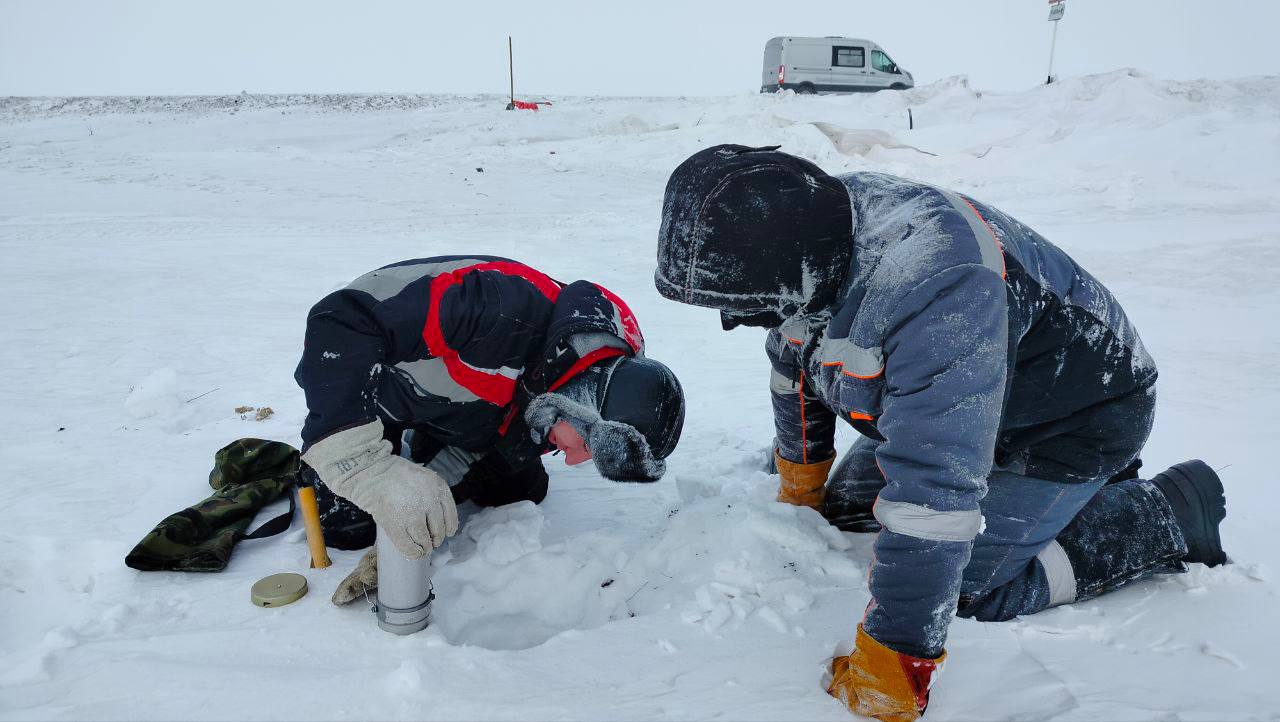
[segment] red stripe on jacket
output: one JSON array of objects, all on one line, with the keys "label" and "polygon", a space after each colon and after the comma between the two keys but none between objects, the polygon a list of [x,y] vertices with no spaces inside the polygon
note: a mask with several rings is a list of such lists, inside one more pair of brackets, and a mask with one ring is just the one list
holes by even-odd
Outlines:
[{"label": "red stripe on jacket", "polygon": [[511,402],[516,388],[516,379],[502,375],[498,369],[479,369],[466,364],[459,356],[457,351],[448,346],[440,322],[441,302],[446,291],[461,281],[466,274],[479,271],[494,271],[523,278],[554,303],[560,292],[560,285],[548,276],[526,265],[513,262],[502,261],[481,263],[438,275],[431,283],[429,313],[422,335],[429,352],[434,356],[442,359],[451,378],[483,400],[498,406],[505,406]]},{"label": "red stripe on jacket", "polygon": [[618,296],[608,289],[598,284],[592,283],[605,297],[619,309],[624,340],[629,344],[635,354],[642,354],[644,343],[642,334],[640,330],[637,318],[626,303]]}]

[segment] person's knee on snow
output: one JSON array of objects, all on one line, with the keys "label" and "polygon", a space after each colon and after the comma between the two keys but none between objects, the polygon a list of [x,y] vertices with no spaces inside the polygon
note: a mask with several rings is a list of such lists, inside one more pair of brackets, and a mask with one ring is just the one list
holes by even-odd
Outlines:
[{"label": "person's knee on snow", "polygon": [[1033,576],[1024,583],[1016,584],[1012,582],[974,597],[961,595],[958,603],[957,616],[981,622],[1004,622],[1050,607],[1047,593],[1048,585],[1041,579],[1035,579],[1037,575],[1043,576],[1043,570],[1035,566],[1027,569],[1026,573]]},{"label": "person's knee on snow", "polygon": [[978,538],[973,561],[966,570],[967,588],[962,590],[958,615],[980,621],[1003,621],[1058,605],[1087,600],[1156,574],[1183,572],[1186,563],[1198,562],[1213,565],[1225,561],[1217,529],[1225,513],[1221,485],[1215,473],[1200,461],[1178,464],[1149,481],[1123,473],[1101,485],[1077,514],[1012,577],[993,575],[981,581],[973,578],[982,571],[981,560],[987,556],[984,535]]},{"label": "person's knee on snow", "polygon": [[874,502],[886,483],[875,460],[875,454],[880,442],[861,436],[837,462],[828,479],[822,514],[830,523],[843,531],[860,532],[875,532],[881,528],[873,513]]}]

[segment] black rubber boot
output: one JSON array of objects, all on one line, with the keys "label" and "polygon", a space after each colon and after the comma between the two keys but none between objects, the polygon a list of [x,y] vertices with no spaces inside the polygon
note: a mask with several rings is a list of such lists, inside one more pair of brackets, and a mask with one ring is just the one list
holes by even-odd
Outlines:
[{"label": "black rubber boot", "polygon": [[1226,514],[1224,488],[1217,474],[1201,460],[1190,460],[1173,466],[1150,480],[1162,493],[1170,505],[1184,537],[1188,552],[1183,561],[1216,566],[1228,562],[1222,547],[1219,526]]}]

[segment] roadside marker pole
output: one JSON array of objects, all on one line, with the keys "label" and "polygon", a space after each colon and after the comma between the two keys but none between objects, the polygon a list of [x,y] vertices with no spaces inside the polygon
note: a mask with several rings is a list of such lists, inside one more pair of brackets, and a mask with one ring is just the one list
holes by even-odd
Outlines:
[{"label": "roadside marker pole", "polygon": [[1053,23],[1053,29],[1049,61],[1049,69],[1045,85],[1055,82],[1055,78],[1053,74],[1053,64],[1056,45],[1056,37],[1058,29],[1058,24],[1062,17],[1065,11],[1065,0],[1049,0],[1050,10],[1049,21]]},{"label": "roadside marker pole", "polygon": [[1053,69],[1053,62],[1056,45],[1056,36],[1058,28],[1058,24],[1055,20],[1053,24],[1053,29],[1050,54],[1048,75],[1046,80],[1046,84],[1050,84],[1054,82]]}]

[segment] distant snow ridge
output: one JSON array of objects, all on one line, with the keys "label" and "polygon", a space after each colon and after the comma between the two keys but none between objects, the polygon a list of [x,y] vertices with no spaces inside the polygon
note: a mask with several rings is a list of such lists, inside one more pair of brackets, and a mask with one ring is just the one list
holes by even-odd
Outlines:
[{"label": "distant snow ridge", "polygon": [[177,113],[204,114],[259,110],[296,109],[354,113],[384,111],[404,111],[453,105],[460,101],[490,101],[497,103],[503,100],[502,96],[487,94],[461,95],[394,94],[255,94],[243,93],[237,95],[32,97],[14,97],[0,98],[0,119],[19,120],[65,115],[97,115],[151,113]]}]

